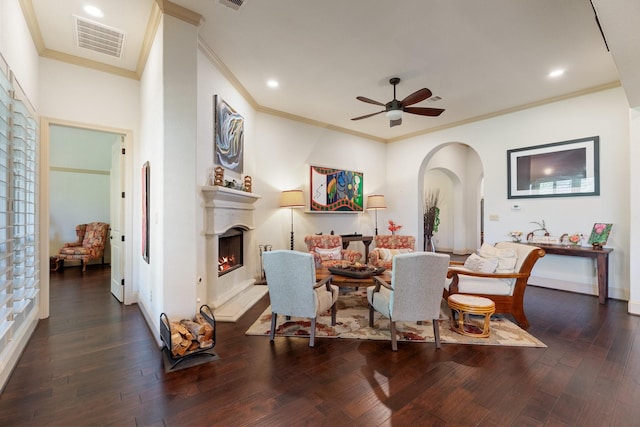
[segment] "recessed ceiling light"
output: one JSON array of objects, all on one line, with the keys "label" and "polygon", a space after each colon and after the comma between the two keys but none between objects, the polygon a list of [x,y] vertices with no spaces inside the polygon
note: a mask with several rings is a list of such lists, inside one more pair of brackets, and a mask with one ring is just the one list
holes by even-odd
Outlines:
[{"label": "recessed ceiling light", "polygon": [[558,69],[551,71],[548,75],[549,77],[554,78],[559,77],[563,75],[565,71],[564,69]]},{"label": "recessed ceiling light", "polygon": [[94,17],[98,17],[100,18],[104,16],[103,12],[98,8],[94,6],[90,5],[88,5],[83,8],[86,13]]},{"label": "recessed ceiling light", "polygon": [[279,85],[278,81],[274,80],[268,80],[267,83],[268,87],[273,88],[277,88]]}]

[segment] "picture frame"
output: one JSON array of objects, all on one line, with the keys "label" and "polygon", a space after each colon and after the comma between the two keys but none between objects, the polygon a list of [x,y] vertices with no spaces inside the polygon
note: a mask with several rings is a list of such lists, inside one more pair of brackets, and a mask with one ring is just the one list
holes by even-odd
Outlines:
[{"label": "picture frame", "polygon": [[214,95],[214,163],[232,171],[239,173],[243,173],[244,133],[244,118],[218,95]]},{"label": "picture frame", "polygon": [[515,149],[507,150],[508,199],[586,196],[600,196],[599,169],[599,135],[585,138]]},{"label": "picture frame", "polygon": [[335,212],[339,213],[354,212],[363,212],[363,173],[339,169],[317,166],[310,166],[310,212]]},{"label": "picture frame", "polygon": [[141,246],[142,256],[145,262],[148,264],[150,263],[150,220],[149,216],[150,206],[150,164],[147,160],[142,167],[141,175],[142,205],[142,233]]},{"label": "picture frame", "polygon": [[588,243],[596,247],[602,247],[606,244],[612,228],[613,224],[609,223],[595,223],[589,238]]}]

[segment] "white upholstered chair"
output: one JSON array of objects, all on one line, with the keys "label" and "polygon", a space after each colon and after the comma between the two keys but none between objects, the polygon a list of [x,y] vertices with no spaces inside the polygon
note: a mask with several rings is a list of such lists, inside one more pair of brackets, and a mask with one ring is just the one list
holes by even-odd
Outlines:
[{"label": "white upholstered chair", "polygon": [[[507,242],[498,242],[493,246],[484,244],[480,250],[478,255],[472,254],[475,260],[472,264],[468,258],[464,264],[459,262],[452,262],[447,276],[452,280],[445,285],[444,294],[445,299],[452,294],[470,294],[491,299],[495,304],[495,313],[511,314],[522,328],[528,328],[529,323],[524,311],[524,296],[530,274],[537,260],[545,255],[544,250],[535,246],[521,243]],[[487,269],[492,261],[494,264]]]},{"label": "white upholstered chair", "polygon": [[412,321],[433,320],[433,326],[436,348],[440,348],[438,319],[440,315],[440,311],[442,296],[442,288],[446,280],[447,271],[450,259],[448,255],[429,252],[414,252],[394,255],[390,285],[378,276],[373,276],[377,283],[375,287],[367,287],[367,297],[370,305],[369,316],[369,326],[373,327],[373,316],[376,311],[389,318],[392,350],[397,352],[396,321]]},{"label": "white upholstered chair", "polygon": [[311,318],[310,347],[314,347],[314,342],[316,326],[316,317],[321,313],[331,309],[332,325],[336,322],[336,303],[339,293],[339,288],[331,284],[332,275],[316,283],[316,269],[313,255],[306,253],[287,250],[277,250],[263,252],[263,262],[270,300],[272,315],[270,335],[270,341],[274,340],[278,314],[288,316]]}]

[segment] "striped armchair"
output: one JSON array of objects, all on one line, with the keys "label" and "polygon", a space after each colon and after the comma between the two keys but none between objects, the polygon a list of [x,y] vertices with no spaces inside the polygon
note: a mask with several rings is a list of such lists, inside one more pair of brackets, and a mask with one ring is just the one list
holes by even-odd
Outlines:
[{"label": "striped armchair", "polygon": [[102,258],[102,264],[104,264],[104,252],[109,228],[109,224],[101,222],[93,222],[88,224],[81,224],[76,227],[77,240],[74,242],[67,243],[61,248],[57,257],[64,265],[64,260],[80,260],[82,264],[82,271],[86,271],[86,263],[92,260]]}]

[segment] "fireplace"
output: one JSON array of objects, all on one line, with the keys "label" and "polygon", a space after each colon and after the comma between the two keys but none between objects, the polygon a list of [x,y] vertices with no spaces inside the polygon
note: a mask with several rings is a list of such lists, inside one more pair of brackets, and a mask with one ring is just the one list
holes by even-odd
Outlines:
[{"label": "fireplace", "polygon": [[206,273],[202,285],[198,287],[198,302],[207,304],[214,312],[216,321],[235,321],[247,310],[268,292],[267,287],[256,285],[256,277],[261,277],[260,259],[256,240],[253,213],[255,209],[254,205],[261,197],[256,194],[218,186],[203,186],[202,191],[205,212],[204,223],[205,246],[204,251]]},{"label": "fireplace", "polygon": [[243,255],[244,251],[243,246],[243,229],[235,227],[218,236],[218,276],[221,276],[241,267],[243,264]]}]

